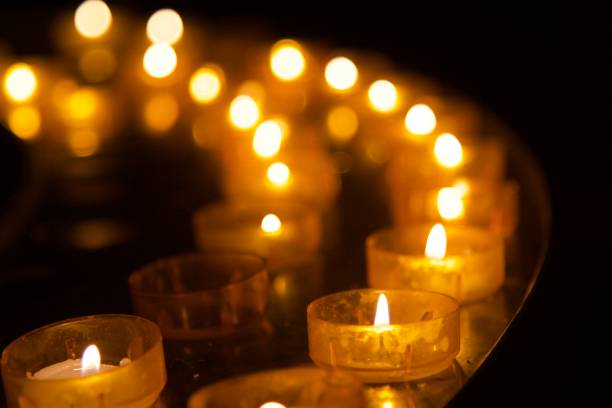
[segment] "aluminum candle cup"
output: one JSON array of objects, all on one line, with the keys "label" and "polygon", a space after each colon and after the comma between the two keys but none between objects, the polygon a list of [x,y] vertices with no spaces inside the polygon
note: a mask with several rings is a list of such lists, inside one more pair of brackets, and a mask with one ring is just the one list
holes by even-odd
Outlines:
[{"label": "aluminum candle cup", "polygon": [[211,338],[242,334],[258,328],[261,324],[267,303],[268,291],[268,280],[265,261],[260,257],[254,255],[234,253],[217,253],[213,254],[194,254],[164,259],[153,263],[133,273],[129,279],[132,300],[136,313],[157,322],[165,338],[187,340]]},{"label": "aluminum candle cup", "polygon": [[[150,321],[137,316],[121,315],[97,315],[61,321],[35,330],[15,340],[2,353],[2,374],[8,405],[12,408],[48,408],[108,408],[113,407],[148,408],[153,406],[166,382],[166,375],[161,335],[158,327]],[[84,351],[92,345],[97,346],[97,368],[89,364],[85,365],[86,355]]]},{"label": "aluminum candle cup", "polygon": [[313,361],[322,368],[334,368],[348,371],[368,383],[386,383],[407,381],[432,375],[449,367],[459,350],[459,304],[455,299],[439,293],[401,290],[383,290],[361,289],[336,293],[316,300],[309,305],[307,311],[309,346],[309,354]]},{"label": "aluminum candle cup", "polygon": [[466,302],[479,300],[497,291],[505,280],[505,267],[503,239],[498,235],[483,229],[468,227],[450,226],[446,227],[447,253],[438,259],[431,259],[424,255],[430,226],[418,226],[420,227],[394,228],[381,230],[369,236],[366,242],[366,251],[368,270],[368,280],[371,287],[383,289],[411,289],[426,290],[444,293]]},{"label": "aluminum candle cup", "polygon": [[273,269],[280,265],[290,263],[294,259],[301,259],[305,256],[316,253],[320,247],[322,235],[322,228],[320,216],[316,210],[300,204],[279,202],[267,204],[219,203],[202,208],[197,211],[193,219],[195,240],[198,248],[204,251],[226,250],[253,253],[263,256],[268,260],[269,269]]}]

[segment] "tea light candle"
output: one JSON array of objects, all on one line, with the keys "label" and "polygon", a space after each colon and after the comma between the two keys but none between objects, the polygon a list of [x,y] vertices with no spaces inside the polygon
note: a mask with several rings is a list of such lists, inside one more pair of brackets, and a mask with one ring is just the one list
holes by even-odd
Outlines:
[{"label": "tea light candle", "polygon": [[[124,315],[100,315],[67,320],[44,327],[29,333],[12,342],[2,353],[2,375],[9,407],[53,407],[64,408],[82,407],[93,408],[123,406],[138,408],[150,408],[156,401],[166,382],[166,376],[161,335],[157,326],[153,323],[140,317]],[[74,357],[82,354],[81,360]]]},{"label": "tea light candle", "polygon": [[258,254],[268,259],[270,269],[272,270],[297,258],[301,258],[310,254],[316,254],[321,244],[322,230],[320,215],[315,209],[300,204],[287,202],[279,202],[272,204],[265,204],[219,203],[207,206],[197,211],[193,221],[196,244],[200,250],[228,250]]},{"label": "tea light candle", "polygon": [[307,310],[309,349],[310,358],[320,367],[346,370],[368,383],[384,383],[401,382],[429,376],[448,368],[459,351],[459,303],[454,299],[440,293],[399,290],[384,290],[361,289],[336,293],[316,300],[309,305]]},{"label": "tea light candle", "polygon": [[519,198],[519,191],[517,183],[513,181],[499,182],[486,182],[481,180],[467,179],[458,179],[450,185],[415,186],[402,188],[392,191],[391,196],[391,209],[393,224],[397,226],[406,226],[443,220],[445,223],[478,226],[499,234],[506,238],[511,237],[516,228],[518,220]]},{"label": "tea light candle", "polygon": [[452,226],[445,228],[440,224],[436,224],[431,230],[427,227],[394,228],[378,231],[368,237],[366,243],[366,252],[368,268],[368,280],[371,287],[385,289],[410,289],[429,290],[447,294],[465,302],[479,300],[497,291],[503,283],[505,276],[504,250],[503,239],[497,234],[480,228]]},{"label": "tea light candle", "polygon": [[141,268],[130,276],[129,281],[132,302],[137,313],[158,322],[165,339],[188,340],[220,338],[254,332],[261,327],[268,299],[268,276],[264,259],[254,255],[238,253],[210,253],[208,254],[192,254],[163,259]]}]

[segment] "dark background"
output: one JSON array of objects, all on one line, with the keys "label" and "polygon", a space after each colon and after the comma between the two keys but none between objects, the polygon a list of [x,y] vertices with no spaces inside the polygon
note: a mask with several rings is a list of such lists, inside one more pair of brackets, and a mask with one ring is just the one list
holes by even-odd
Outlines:
[{"label": "dark background", "polygon": [[[604,250],[606,234],[602,233],[592,240],[584,239],[586,227],[597,222],[597,214],[605,208],[594,199],[594,192],[609,188],[606,160],[610,146],[605,106],[607,88],[602,78],[612,74],[606,42],[610,37],[608,29],[594,22],[579,40],[569,33],[573,20],[564,20],[557,9],[493,9],[449,7],[441,4],[423,12],[409,4],[402,6],[348,4],[343,13],[324,5],[307,2],[265,7],[259,2],[248,5],[205,2],[177,2],[171,6],[184,14],[193,14],[210,21],[257,20],[278,37],[289,36],[320,39],[339,46],[370,49],[386,54],[399,66],[423,73],[464,93],[505,121],[527,144],[541,163],[549,182],[553,206],[553,229],[551,249],[542,275],[524,311],[494,354],[456,401],[457,406],[538,406],[570,391],[565,385],[579,363],[574,341],[580,331],[565,329],[578,312],[575,307],[579,288],[577,265],[586,273],[595,267],[592,256],[583,256],[589,250]],[[8,42],[16,53],[34,53],[49,50],[50,42],[46,35],[46,25],[55,11],[75,7],[77,3],[54,4],[51,9],[39,3],[4,4],[0,12],[0,39]],[[19,159],[18,148],[7,146],[0,149],[0,200],[6,200],[14,189]],[[5,332],[16,334],[19,329],[31,329],[47,322],[19,321],[20,310],[1,310],[0,314]],[[168,4],[155,1],[129,5],[132,10],[143,15]],[[561,51],[567,45],[578,47],[580,54],[571,56]],[[36,315],[36,311],[28,310],[23,315]],[[4,254],[2,259],[11,259],[11,254]],[[0,298],[11,295],[0,292]],[[5,300],[2,307],[11,307]],[[3,338],[3,345],[11,339]]]}]

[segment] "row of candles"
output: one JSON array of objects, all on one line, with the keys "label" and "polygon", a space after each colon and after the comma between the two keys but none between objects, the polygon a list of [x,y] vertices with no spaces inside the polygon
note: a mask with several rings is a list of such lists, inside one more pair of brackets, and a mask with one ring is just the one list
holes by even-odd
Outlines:
[{"label": "row of candles", "polygon": [[[372,233],[365,242],[369,288],[336,293],[313,301],[307,311],[310,357],[320,367],[348,371],[364,382],[387,383],[424,378],[448,368],[460,349],[459,320],[460,304],[484,299],[502,287],[505,274],[504,243],[517,228],[518,186],[505,180],[503,144],[495,138],[479,139],[479,112],[435,96],[433,89],[392,74],[396,81],[379,77],[375,62],[357,66],[358,56],[335,55],[321,68],[313,50],[291,39],[280,40],[268,50],[266,67],[246,74],[259,76],[231,89],[229,70],[218,64],[206,63],[186,76],[180,66],[181,55],[193,57],[181,44],[193,41],[177,12],[166,8],[151,15],[146,27],[148,45],[139,64],[141,89],[152,95],[144,102],[143,117],[149,131],[159,135],[169,131],[179,118],[179,86],[190,94],[194,142],[216,152],[222,171],[222,184],[227,201],[203,207],[193,217],[196,244],[203,253],[159,261],[133,273],[129,281],[135,312],[141,316],[103,315],[61,322],[27,334],[6,347],[2,360],[3,381],[10,406],[105,407],[130,403],[130,407],[151,407],[166,382],[161,338],[196,340],[231,335],[257,324],[265,314],[268,292],[268,277],[284,266],[317,256],[324,238],[322,216],[329,212],[340,189],[341,160],[329,153],[329,145],[347,150],[362,143],[373,161],[386,162],[393,227]],[[87,0],[78,7],[69,30],[63,25],[64,46],[79,54],[79,69],[87,87],[73,79],[53,81],[53,69],[21,62],[10,63],[3,74],[3,111],[9,128],[19,137],[35,142],[39,134],[65,134],[72,153],[83,158],[97,153],[102,135],[117,132],[120,116],[108,84],[118,82],[119,64],[111,49],[120,42],[112,33],[113,13],[102,0]],[[371,79],[370,85],[362,93],[361,84]],[[47,102],[58,110],[49,112]]]}]

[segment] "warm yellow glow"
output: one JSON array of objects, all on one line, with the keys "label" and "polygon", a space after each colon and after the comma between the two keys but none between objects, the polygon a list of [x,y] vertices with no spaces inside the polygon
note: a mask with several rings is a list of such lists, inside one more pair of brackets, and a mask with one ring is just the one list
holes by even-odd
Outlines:
[{"label": "warm yellow glow", "polygon": [[276,402],[267,402],[263,404],[258,408],[286,408],[286,406],[280,403]]},{"label": "warm yellow glow", "polygon": [[231,103],[229,111],[229,117],[232,124],[237,128],[244,130],[250,129],[256,125],[260,118],[261,113],[258,104],[251,96],[243,95],[238,95]]},{"label": "warm yellow glow", "polygon": [[458,139],[453,134],[445,133],[437,137],[434,148],[434,152],[438,163],[444,167],[451,168],[456,167],[461,164],[463,157],[463,151],[462,146]]},{"label": "warm yellow glow", "polygon": [[340,91],[345,91],[350,89],[356,84],[358,77],[358,71],[356,65],[349,59],[345,57],[337,57],[329,61],[325,69],[325,78],[329,86],[334,89]]},{"label": "warm yellow glow", "polygon": [[280,123],[275,120],[268,120],[261,123],[256,129],[253,139],[252,145],[253,149],[258,156],[265,158],[269,158],[274,156],[277,154],[281,147],[283,136],[283,129]]},{"label": "warm yellow glow", "polygon": [[275,235],[279,234],[282,226],[282,224],[278,216],[274,214],[268,214],[264,216],[261,222],[261,228],[266,234]]},{"label": "warm yellow glow", "polygon": [[37,88],[37,80],[34,71],[29,65],[22,63],[18,63],[9,67],[6,72],[4,78],[4,92],[9,99],[15,102],[25,102],[31,99],[35,93]]},{"label": "warm yellow glow", "polygon": [[368,90],[368,97],[371,107],[375,110],[381,112],[391,112],[397,107],[398,95],[395,85],[389,81],[385,80],[377,80],[371,84]]},{"label": "warm yellow glow", "polygon": [[75,156],[82,157],[90,156],[96,153],[99,147],[100,142],[98,134],[94,131],[89,129],[81,129],[70,132],[68,136],[68,147]]},{"label": "warm yellow glow", "polygon": [[218,97],[221,91],[223,74],[219,68],[215,66],[206,66],[197,70],[191,77],[189,85],[190,94],[195,102],[205,104],[212,102]]},{"label": "warm yellow glow", "polygon": [[83,374],[88,373],[95,373],[99,372],[101,363],[101,356],[99,350],[97,346],[92,344],[87,347],[83,353],[81,361],[81,371]]},{"label": "warm yellow glow", "polygon": [[375,313],[374,324],[376,326],[382,326],[390,324],[390,317],[389,312],[388,301],[385,294],[380,294],[378,299]]},{"label": "warm yellow glow", "polygon": [[91,82],[100,82],[106,80],[115,72],[116,64],[116,60],[114,54],[110,51],[106,49],[94,49],[84,53],[79,60],[79,66],[81,73],[85,79]]},{"label": "warm yellow glow", "polygon": [[387,401],[383,402],[382,408],[394,408],[394,403],[391,401]]},{"label": "warm yellow glow", "polygon": [[68,98],[66,107],[70,119],[76,121],[84,121],[92,119],[95,115],[99,108],[100,103],[99,96],[95,90],[91,88],[80,88],[71,94]]},{"label": "warm yellow glow", "polygon": [[147,23],[146,30],[148,38],[154,43],[162,43],[171,45],[179,41],[183,33],[183,23],[179,14],[175,11],[171,9],[161,9],[154,13],[149,19]]},{"label": "warm yellow glow", "polygon": [[8,112],[7,122],[10,129],[17,136],[25,140],[29,140],[36,137],[41,127],[41,117],[38,109],[30,106],[18,106]]},{"label": "warm yellow glow", "polygon": [[432,132],[435,128],[437,123],[435,114],[431,108],[425,104],[416,104],[410,108],[405,117],[405,126],[408,131],[415,135],[426,135]]},{"label": "warm yellow glow", "polygon": [[144,55],[143,64],[144,69],[149,76],[156,78],[163,78],[169,76],[175,70],[177,63],[177,55],[172,47],[163,43],[157,43],[148,47]]},{"label": "warm yellow glow", "polygon": [[98,38],[105,34],[109,29],[112,23],[112,15],[110,10],[104,1],[98,0],[88,0],[80,4],[75,13],[74,18],[75,26],[78,32],[83,36],[87,38]]},{"label": "warm yellow glow", "polygon": [[245,95],[250,97],[254,99],[258,103],[263,103],[266,97],[266,91],[264,85],[258,81],[254,80],[247,80],[241,84],[236,93],[239,95]]},{"label": "warm yellow glow", "polygon": [[281,187],[285,186],[289,183],[290,171],[289,167],[285,164],[281,162],[275,162],[269,166],[266,173],[269,181],[275,185]]},{"label": "warm yellow glow", "polygon": [[460,187],[446,187],[440,189],[437,196],[437,205],[438,211],[441,217],[446,220],[456,220],[462,218],[464,214],[464,206],[463,199],[464,193]]},{"label": "warm yellow glow", "polygon": [[146,103],[144,109],[144,122],[150,130],[160,133],[169,130],[175,123],[179,114],[179,107],[175,97],[170,94],[162,93],[151,97]]},{"label": "warm yellow glow", "polygon": [[439,223],[434,225],[429,234],[427,240],[426,244],[425,253],[426,257],[432,259],[443,259],[446,254],[446,249],[447,243],[446,232],[442,224]]},{"label": "warm yellow glow", "polygon": [[273,73],[276,77],[284,81],[291,81],[300,77],[304,73],[306,61],[298,43],[292,40],[281,40],[272,47],[270,58],[270,66]]},{"label": "warm yellow glow", "polygon": [[347,106],[337,106],[330,111],[327,116],[326,123],[329,132],[333,139],[338,142],[345,142],[353,138],[357,131],[359,124],[358,117],[354,110]]},{"label": "warm yellow glow", "polygon": [[470,190],[470,188],[469,183],[465,180],[461,179],[454,183],[453,187],[457,188],[461,193],[463,197],[464,196],[468,194]]}]

